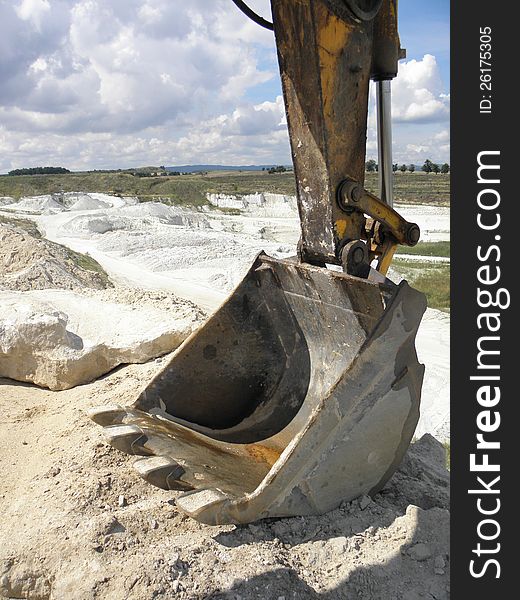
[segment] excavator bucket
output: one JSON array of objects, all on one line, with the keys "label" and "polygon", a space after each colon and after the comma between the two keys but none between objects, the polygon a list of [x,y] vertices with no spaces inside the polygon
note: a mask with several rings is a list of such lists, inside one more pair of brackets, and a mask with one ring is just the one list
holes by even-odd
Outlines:
[{"label": "excavator bucket", "polygon": [[[363,189],[369,79],[374,78],[386,92],[401,54],[397,32],[397,0],[316,0],[310,1],[271,0],[272,10],[294,164],[301,229],[298,260],[278,260],[261,253],[237,289],[200,330],[189,337],[131,407],[111,406],[92,411],[91,417],[104,428],[109,442],[121,451],[142,456],[134,466],[145,480],[161,488],[181,491],[176,503],[183,512],[206,524],[248,523],[262,518],[323,513],[361,495],[377,493],[393,473],[409,445],[417,423],[423,372],[415,351],[415,336],[426,305],[425,297],[403,282],[397,286],[384,277],[397,244],[415,245],[421,232],[392,209],[390,187],[382,200]],[[390,164],[390,136],[384,135],[382,166]],[[387,111],[382,111],[379,130],[388,133]],[[376,264],[378,281],[371,280],[372,264]],[[326,267],[331,263],[342,267],[345,273]],[[234,2],[251,15],[243,2]],[[380,104],[388,107],[386,94]]]},{"label": "excavator bucket", "polygon": [[399,464],[409,444],[417,424],[424,367],[417,362],[414,340],[426,304],[424,296],[404,282],[397,286],[387,279],[380,283],[291,260],[278,260],[261,253],[232,295],[201,329],[188,338],[131,407],[107,406],[92,411],[90,417],[103,428],[110,445],[127,453],[142,456],[133,464],[141,477],[160,488],[181,491],[176,501],[180,510],[206,524],[248,523],[262,518],[323,513],[363,494],[374,494],[382,488]]}]

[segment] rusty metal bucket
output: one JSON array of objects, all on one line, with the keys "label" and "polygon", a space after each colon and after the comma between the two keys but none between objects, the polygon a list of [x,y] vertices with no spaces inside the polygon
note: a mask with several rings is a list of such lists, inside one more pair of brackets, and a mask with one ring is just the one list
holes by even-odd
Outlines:
[{"label": "rusty metal bucket", "polygon": [[142,478],[161,488],[182,491],[175,502],[183,512],[206,524],[245,523],[268,517],[322,513],[363,494],[374,494],[385,484],[399,464],[411,440],[417,423],[424,367],[418,363],[414,341],[426,304],[424,296],[403,282],[398,286],[388,281],[378,284],[339,272],[287,260],[278,260],[261,253],[239,286],[217,312],[174,353],[169,363],[146,387],[131,407],[107,406],[91,411],[91,418],[102,427],[110,444],[127,453],[143,456],[133,464]]}]

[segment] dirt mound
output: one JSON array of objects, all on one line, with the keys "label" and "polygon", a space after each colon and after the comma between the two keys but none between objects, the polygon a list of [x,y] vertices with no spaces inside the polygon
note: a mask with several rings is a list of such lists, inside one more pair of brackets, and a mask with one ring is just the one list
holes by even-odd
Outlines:
[{"label": "dirt mound", "polygon": [[79,196],[77,200],[70,206],[69,210],[74,211],[105,209],[109,207],[110,205],[100,200],[93,198],[86,194]]},{"label": "dirt mound", "polygon": [[32,383],[55,390],[62,390],[91,381],[123,363],[142,362],[172,351],[194,330],[206,315],[198,307],[167,292],[151,292],[110,287],[106,274],[87,256],[75,253],[65,247],[37,237],[38,232],[30,222],[23,222],[24,228],[11,222],[0,223],[0,242],[3,251],[0,260],[0,376]]},{"label": "dirt mound", "polygon": [[0,289],[23,291],[56,288],[72,290],[86,288],[103,289],[111,285],[110,281],[101,267],[88,256],[77,254],[64,247],[49,241],[36,237],[34,232],[29,231],[17,226],[15,220],[11,223],[0,223],[0,243],[2,250],[0,257]]},{"label": "dirt mound", "polygon": [[121,286],[112,288],[108,288],[104,290],[98,290],[88,289],[82,290],[82,295],[92,297],[103,302],[116,302],[131,306],[140,307],[144,306],[158,309],[169,312],[179,318],[189,319],[193,323],[199,323],[203,321],[208,317],[207,313],[195,304],[187,300],[181,299],[171,292],[163,290],[147,290]]},{"label": "dirt mound", "polygon": [[447,600],[449,593],[449,483],[442,446],[429,436],[412,446],[403,465],[382,492],[372,499],[364,497],[319,517],[274,519],[240,527],[233,526],[207,527],[185,517],[175,508],[175,493],[157,489],[142,482],[130,466],[134,459],[105,445],[99,428],[87,419],[84,411],[95,405],[132,402],[147,381],[169,357],[150,363],[125,367],[96,382],[57,394],[30,386],[0,384],[0,468],[3,475],[0,479],[0,596],[55,600],[63,598],[148,600],[155,597],[184,599],[273,600],[284,599]]},{"label": "dirt mound", "polygon": [[6,209],[13,212],[29,213],[35,215],[50,215],[67,211],[79,211],[105,209],[138,204],[138,199],[134,197],[123,197],[100,193],[70,192],[56,192],[50,194],[35,196],[25,196],[17,200],[11,197],[0,197],[0,205]]},{"label": "dirt mound", "polygon": [[39,213],[52,213],[64,211],[65,207],[58,201],[57,201],[53,195],[40,195],[42,196],[23,197],[14,205],[9,207],[19,211]]}]

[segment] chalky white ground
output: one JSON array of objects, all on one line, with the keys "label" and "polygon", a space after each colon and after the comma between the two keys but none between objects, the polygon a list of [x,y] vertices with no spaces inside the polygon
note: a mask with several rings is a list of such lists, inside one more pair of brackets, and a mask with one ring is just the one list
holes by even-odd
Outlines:
[{"label": "chalky white ground", "polygon": [[[89,254],[101,264],[114,282],[135,288],[170,291],[210,312],[214,310],[238,283],[260,249],[276,257],[293,256],[299,233],[299,224],[294,197],[272,194],[258,194],[241,197],[210,195],[208,199],[215,208],[196,210],[168,206],[158,203],[138,203],[135,198],[122,198],[101,194],[69,194],[23,198],[20,202],[3,204],[0,213],[21,215],[34,220],[47,238],[81,252]],[[429,308],[419,330],[417,345],[419,357],[426,367],[422,398],[421,418],[417,430],[417,436],[428,431],[444,442],[449,438],[449,351],[450,338],[449,315]],[[406,219],[420,224],[423,241],[449,241],[449,209],[445,207],[414,205],[396,206]],[[217,208],[232,209],[240,214],[223,212]]]},{"label": "chalky white ground", "polygon": [[[174,506],[175,493],[159,490],[141,481],[130,466],[134,459],[112,449],[102,441],[100,430],[84,414],[92,406],[131,402],[168,357],[127,366],[89,384],[58,392],[2,379],[0,388],[0,597],[40,600],[146,599],[155,598],[259,600],[322,599],[394,600],[449,599],[449,550],[448,475],[444,468],[443,448],[433,438],[425,437],[415,444],[387,487],[372,500],[365,497],[323,516],[265,521],[245,527],[206,527],[182,516]],[[99,302],[119,302],[175,312],[175,301],[168,290],[212,311],[239,280],[258,249],[281,257],[293,253],[299,230],[291,199],[272,198],[260,207],[253,197],[237,216],[213,210],[190,211],[91,194],[64,195],[55,206],[53,198],[27,199],[18,205],[1,198],[3,214],[21,214],[35,220],[49,238],[94,256],[123,287],[80,292]],[[428,310],[418,341],[419,356],[427,364],[421,431],[447,432],[449,316]],[[416,208],[415,221],[422,215],[430,225],[430,239],[448,239],[448,211]],[[67,297],[56,290],[44,300]],[[41,300],[42,292],[28,292]],[[183,303],[184,316],[190,312]]]}]

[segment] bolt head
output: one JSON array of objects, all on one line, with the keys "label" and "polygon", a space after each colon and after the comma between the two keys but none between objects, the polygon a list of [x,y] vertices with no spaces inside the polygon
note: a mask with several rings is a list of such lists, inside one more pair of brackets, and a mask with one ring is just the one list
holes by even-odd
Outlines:
[{"label": "bolt head", "polygon": [[360,201],[362,194],[362,190],[361,186],[357,185],[352,189],[351,194],[351,200],[356,203]]},{"label": "bolt head", "polygon": [[406,235],[407,241],[409,245],[414,246],[417,244],[420,238],[420,228],[415,224],[411,224],[408,229]]}]

